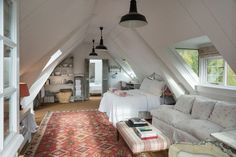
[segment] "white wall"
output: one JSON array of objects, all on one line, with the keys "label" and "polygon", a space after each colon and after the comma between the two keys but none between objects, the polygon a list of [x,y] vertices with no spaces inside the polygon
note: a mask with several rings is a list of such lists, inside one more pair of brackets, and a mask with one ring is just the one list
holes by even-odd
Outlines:
[{"label": "white wall", "polygon": [[[96,49],[96,53],[98,53],[98,56],[96,57],[89,57],[89,54],[92,50],[92,45],[84,42],[84,43],[81,44],[74,49],[71,54],[73,55],[74,59],[74,74],[77,75],[84,74],[84,68],[85,60],[86,58],[97,59],[108,59],[109,61],[109,65],[117,65],[117,64],[112,58],[110,54],[109,53],[111,52],[107,52],[97,51]],[[119,88],[119,82],[122,81],[130,82],[131,80],[127,74],[126,74],[122,69],[120,73],[119,71],[116,78],[113,78],[111,77],[114,72],[110,72],[109,75],[108,86],[110,87],[114,87]]]},{"label": "white wall", "polygon": [[[136,74],[138,74],[139,79],[140,83],[144,77],[149,75],[153,73],[154,72],[161,75],[165,79],[167,84],[169,84],[176,97],[178,97],[183,94],[184,94],[181,83],[177,80],[175,75],[171,72],[167,65],[165,65],[166,61],[161,59],[150,46],[140,35],[136,30],[120,28],[120,27],[114,31],[110,34],[109,39],[107,42],[112,50],[112,55],[114,52],[114,55],[118,58],[125,58],[130,64],[133,68]],[[166,51],[160,51],[162,52],[157,51],[160,53],[166,53]],[[169,65],[172,62],[168,62]]]},{"label": "white wall", "polygon": [[[53,51],[54,52],[78,29],[84,25],[90,24],[87,28],[85,39],[91,39],[99,34],[98,27],[104,24],[104,42],[111,52],[112,56],[122,60],[123,58],[127,60],[141,81],[143,77],[153,72],[159,73],[165,75],[166,80],[173,84],[183,86],[192,93],[195,92],[193,87],[195,83],[191,83],[185,72],[181,66],[175,59],[169,47],[178,42],[205,35],[209,37],[212,42],[235,71],[236,67],[236,57],[235,53],[236,43],[236,34],[235,30],[236,20],[235,16],[236,12],[236,0],[203,0],[199,1],[193,0],[150,0],[143,2],[138,2],[139,11],[145,14],[149,22],[147,26],[136,29],[127,29],[118,25],[119,17],[128,11],[127,0],[114,1],[106,0],[84,0],[67,2],[66,0],[38,1],[32,1],[22,0],[20,26],[21,39],[20,52],[21,64],[21,74],[24,73],[21,80],[25,80],[30,85],[36,80]],[[76,48],[72,53],[75,58],[75,74],[84,73],[84,60],[91,51],[91,45],[84,43]],[[99,58],[109,59],[110,63],[115,63],[106,52],[99,52]],[[110,80],[111,85],[115,85],[119,79],[130,79],[124,75],[120,76]]]}]

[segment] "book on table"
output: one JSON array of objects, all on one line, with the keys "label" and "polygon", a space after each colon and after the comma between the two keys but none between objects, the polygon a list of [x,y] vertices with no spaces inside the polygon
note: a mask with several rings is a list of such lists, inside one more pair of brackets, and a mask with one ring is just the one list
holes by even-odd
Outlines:
[{"label": "book on table", "polygon": [[147,124],[147,121],[143,120],[145,119],[137,118],[130,118],[129,121],[130,121],[134,124]]},{"label": "book on table", "polygon": [[142,124],[132,124],[134,123],[130,120],[126,121],[125,120],[126,125],[130,127],[137,127],[148,126],[148,123]]},{"label": "book on table", "polygon": [[153,128],[149,126],[146,126],[142,127],[135,127],[134,130],[137,135],[142,139],[144,140],[147,139],[151,139],[158,138],[158,136],[155,130],[153,130]]}]

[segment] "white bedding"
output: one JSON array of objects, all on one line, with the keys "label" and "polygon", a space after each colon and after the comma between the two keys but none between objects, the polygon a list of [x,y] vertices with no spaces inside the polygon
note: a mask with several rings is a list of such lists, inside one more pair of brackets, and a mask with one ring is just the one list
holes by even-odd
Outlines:
[{"label": "white bedding", "polygon": [[125,97],[118,96],[109,91],[105,93],[104,94],[99,107],[99,111],[104,112],[108,115],[109,119],[109,121],[113,123],[114,127],[118,121],[125,120],[132,117],[137,117],[139,111],[149,111],[154,108],[156,108],[160,106],[160,95],[155,95],[142,91],[144,90],[140,90],[134,89],[136,90],[130,90],[126,91],[129,95]]}]

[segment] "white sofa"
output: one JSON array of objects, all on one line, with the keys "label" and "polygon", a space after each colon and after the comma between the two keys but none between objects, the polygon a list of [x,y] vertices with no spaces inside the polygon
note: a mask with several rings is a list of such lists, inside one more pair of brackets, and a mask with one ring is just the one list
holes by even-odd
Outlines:
[{"label": "white sofa", "polygon": [[230,103],[228,102],[218,101],[195,95],[182,95],[177,101],[175,106],[164,105],[159,108],[152,110],[151,113],[153,118],[152,123],[153,125],[162,131],[171,139],[173,143],[180,142],[193,142],[193,143],[197,142],[211,138],[210,134],[214,132],[218,132],[223,131],[234,129],[236,128],[236,104]]}]

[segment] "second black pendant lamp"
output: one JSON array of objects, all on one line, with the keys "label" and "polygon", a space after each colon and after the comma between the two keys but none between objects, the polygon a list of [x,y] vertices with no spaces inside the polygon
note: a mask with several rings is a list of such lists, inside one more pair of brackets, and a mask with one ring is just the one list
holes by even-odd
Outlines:
[{"label": "second black pendant lamp", "polygon": [[91,56],[97,56],[97,53],[95,51],[94,44],[95,40],[93,38],[92,43],[93,41],[93,45],[92,52],[88,55]]},{"label": "second black pendant lamp", "polygon": [[131,0],[130,3],[130,8],[129,13],[123,16],[122,17],[119,24],[122,26],[130,28],[135,28],[143,26],[147,24],[148,23],[145,16],[137,12],[137,7],[136,0]]},{"label": "second black pendant lamp", "polygon": [[103,32],[103,27],[100,27],[101,35],[101,37],[100,42],[98,46],[96,46],[96,49],[102,50],[106,51],[108,49],[106,48],[108,47],[104,46],[103,41],[102,30]]}]

